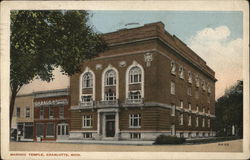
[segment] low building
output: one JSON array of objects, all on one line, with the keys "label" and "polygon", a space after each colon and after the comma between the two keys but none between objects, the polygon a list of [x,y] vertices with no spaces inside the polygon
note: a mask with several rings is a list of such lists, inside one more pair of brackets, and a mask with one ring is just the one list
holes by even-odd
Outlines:
[{"label": "low building", "polygon": [[34,140],[37,141],[53,141],[61,139],[68,139],[69,132],[70,126],[70,114],[69,110],[70,102],[70,98],[68,89],[61,89],[57,90],[53,90],[37,92],[34,93]]},{"label": "low building", "polygon": [[215,112],[215,72],[207,66],[205,61],[194,52],[185,44],[181,40],[165,31],[163,22],[156,22],[158,23],[147,24],[141,27],[120,30],[115,32],[104,34],[103,36],[109,47],[109,49],[94,59],[82,63],[82,73],[76,74],[70,77],[71,107],[71,122],[70,139],[99,139],[103,140],[107,139],[122,140],[153,140],[159,135],[175,135],[181,137],[204,137],[216,135],[213,129],[213,123]]},{"label": "low building", "polygon": [[17,129],[17,135],[16,140],[21,141],[32,141],[33,139],[33,121],[34,123],[33,114],[33,94],[25,94],[21,95],[17,95],[15,102],[13,114],[12,123],[12,129]]}]

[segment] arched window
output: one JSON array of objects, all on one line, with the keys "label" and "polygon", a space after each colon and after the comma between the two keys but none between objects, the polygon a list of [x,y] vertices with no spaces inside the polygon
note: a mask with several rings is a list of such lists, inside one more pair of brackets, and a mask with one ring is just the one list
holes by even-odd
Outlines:
[{"label": "arched window", "polygon": [[82,80],[83,79],[82,83],[83,82],[82,86],[84,87],[82,88],[92,88],[93,86],[93,77],[91,73],[90,72],[86,72],[83,76]]},{"label": "arched window", "polygon": [[105,74],[105,85],[107,86],[111,86],[116,84],[116,72],[115,71],[111,69],[112,70],[108,70]]},{"label": "arched window", "polygon": [[129,72],[129,83],[140,83],[141,81],[141,73],[142,75],[141,70],[139,67],[135,66],[136,67],[132,67]]}]

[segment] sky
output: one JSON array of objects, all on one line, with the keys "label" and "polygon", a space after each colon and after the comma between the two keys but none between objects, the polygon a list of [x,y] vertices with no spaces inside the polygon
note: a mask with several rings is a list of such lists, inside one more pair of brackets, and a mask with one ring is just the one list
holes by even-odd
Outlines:
[{"label": "sky", "polygon": [[[216,98],[221,97],[226,89],[235,84],[237,80],[243,80],[243,68],[242,70],[243,60],[242,58],[243,54],[243,14],[239,11],[195,11],[89,11],[90,15],[89,24],[93,26],[94,30],[99,33],[106,33],[116,31],[125,28],[132,28],[142,26],[145,24],[161,21],[165,24],[165,30],[171,34],[175,35],[185,43],[202,58],[208,63],[206,64],[216,72],[215,76],[218,80],[216,83]],[[60,74],[59,69],[55,70],[55,80],[50,83],[35,80],[30,84],[23,87],[19,92],[19,94],[31,93],[32,91],[36,91],[69,87],[69,78]],[[130,23],[137,23],[133,25],[126,25]]]}]

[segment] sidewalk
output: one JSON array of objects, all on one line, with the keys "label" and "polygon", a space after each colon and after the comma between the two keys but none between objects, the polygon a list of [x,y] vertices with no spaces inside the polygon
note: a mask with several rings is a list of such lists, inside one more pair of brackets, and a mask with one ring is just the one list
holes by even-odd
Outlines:
[{"label": "sidewalk", "polygon": [[[131,141],[121,140],[117,141],[111,140],[59,140],[55,141],[51,141],[53,144],[53,142],[56,143],[54,142],[58,143],[57,142],[61,143],[65,143],[82,144],[104,144],[121,145],[151,145],[155,142],[153,141]],[[48,141],[43,141],[46,142],[50,142]]]}]

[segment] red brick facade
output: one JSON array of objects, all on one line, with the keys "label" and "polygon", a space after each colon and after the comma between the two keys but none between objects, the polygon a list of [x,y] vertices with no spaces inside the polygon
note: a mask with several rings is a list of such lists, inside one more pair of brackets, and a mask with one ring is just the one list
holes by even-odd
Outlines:
[{"label": "red brick facade", "polygon": [[70,129],[70,96],[68,95],[68,91],[64,89],[65,90],[60,90],[44,91],[35,93],[34,100],[34,140],[44,140],[48,141],[57,139],[64,138],[64,139],[68,137],[68,133]]},{"label": "red brick facade", "polygon": [[[162,134],[182,136],[208,136],[214,134],[213,129],[213,122],[215,102],[215,84],[216,80],[214,71],[209,68],[203,60],[176,37],[171,35],[164,30],[164,25],[160,22],[149,24],[137,28],[121,30],[116,32],[105,34],[104,37],[109,46],[108,50],[101,54],[95,59],[84,62],[82,66],[82,73],[74,75],[70,77],[71,109],[71,125],[70,138],[89,138],[100,139],[112,137],[119,139],[153,139],[158,135]],[[116,80],[115,85],[107,85],[108,78],[106,78],[107,72],[111,70],[115,71]],[[86,87],[83,81],[86,72],[92,75],[90,87]],[[135,80],[130,80],[133,67],[140,70],[138,75],[133,76]],[[115,93],[115,100],[107,98],[108,93]],[[171,94],[171,86],[173,82],[174,88],[174,94]],[[180,124],[181,114],[183,114],[183,124]],[[92,97],[91,100],[82,100],[88,96]],[[183,67],[183,77],[180,76],[180,71]],[[129,81],[136,81],[139,79],[140,83],[132,83]],[[113,103],[107,106],[107,99]],[[107,135],[114,130],[115,135]],[[131,100],[131,95],[137,98]],[[183,101],[183,109],[181,106],[181,101]],[[191,116],[191,122],[189,122],[189,116]],[[135,124],[139,126],[130,126]],[[88,118],[92,119],[89,122]],[[107,129],[108,125],[111,128]],[[175,69],[173,72],[173,65]],[[192,76],[191,80],[188,78]]]}]

